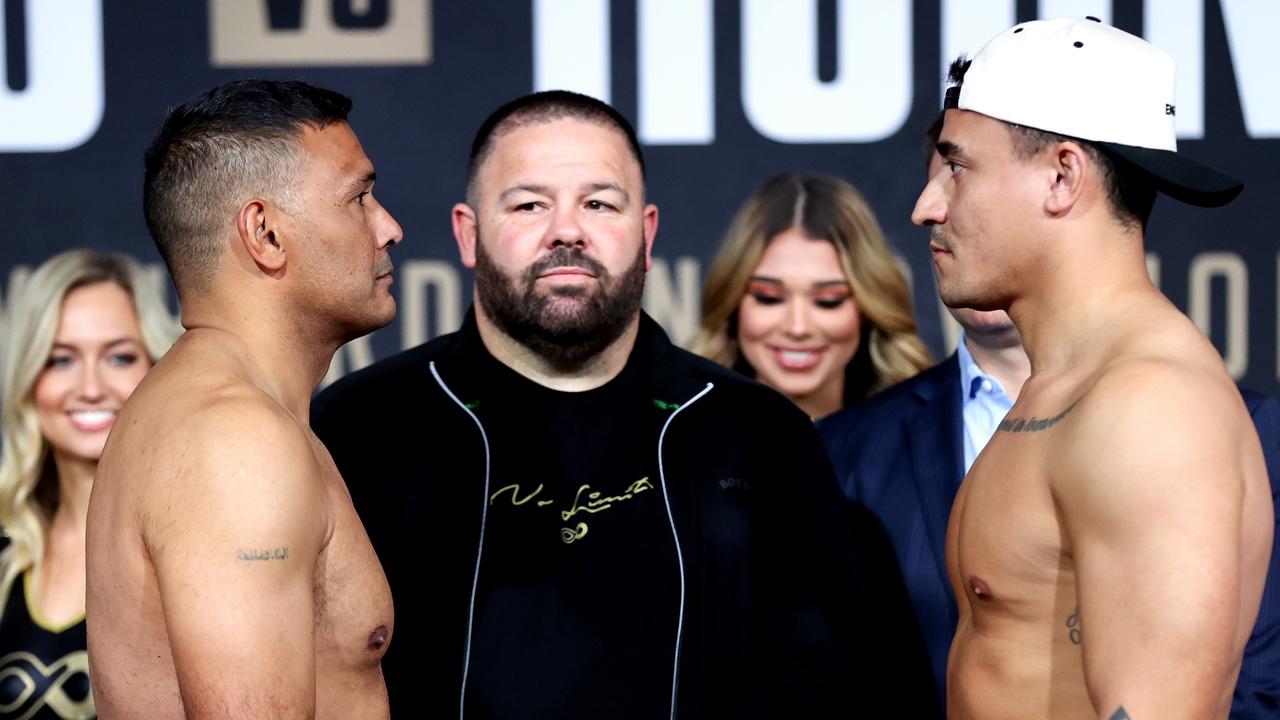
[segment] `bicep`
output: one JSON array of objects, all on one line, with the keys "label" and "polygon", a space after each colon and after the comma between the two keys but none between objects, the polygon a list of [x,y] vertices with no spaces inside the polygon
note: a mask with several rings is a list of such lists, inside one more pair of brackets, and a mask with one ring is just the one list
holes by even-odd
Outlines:
[{"label": "bicep", "polygon": [[225,449],[182,479],[183,489],[170,495],[168,513],[148,537],[166,628],[188,717],[312,717],[314,713],[315,676],[314,661],[315,567],[323,540],[322,510],[317,504],[308,458],[278,447],[244,452]]},{"label": "bicep", "polygon": [[1055,489],[1066,527],[1076,577],[1084,670],[1091,698],[1104,718],[1122,705],[1136,717],[1197,717],[1215,713],[1231,668],[1236,613],[1239,605],[1241,476],[1228,434],[1220,428],[1207,428],[1193,416],[1175,415],[1149,423],[1117,423],[1076,446],[1079,452],[1063,461],[1069,469]]}]

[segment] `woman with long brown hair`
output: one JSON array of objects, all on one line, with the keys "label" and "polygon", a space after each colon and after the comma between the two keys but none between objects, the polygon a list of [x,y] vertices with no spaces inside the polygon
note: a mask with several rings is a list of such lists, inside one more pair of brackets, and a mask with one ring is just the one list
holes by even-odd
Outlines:
[{"label": "woman with long brown hair", "polygon": [[690,349],[751,376],[785,394],[815,420],[850,405],[933,364],[929,354],[919,337],[907,285],[870,207],[858,191],[845,181],[826,175],[788,173],[773,178],[749,198],[736,215],[703,287],[701,328]]}]

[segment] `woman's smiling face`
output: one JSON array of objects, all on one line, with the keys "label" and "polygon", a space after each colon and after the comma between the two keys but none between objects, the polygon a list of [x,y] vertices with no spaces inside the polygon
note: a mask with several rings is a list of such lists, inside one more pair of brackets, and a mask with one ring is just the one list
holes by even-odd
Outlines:
[{"label": "woman's smiling face", "polygon": [[738,340],[740,351],[755,372],[758,380],[781,392],[804,407],[804,399],[835,398],[838,406],[843,393],[845,368],[859,349],[861,322],[857,304],[833,243],[807,236],[794,227],[770,239],[738,308]]}]

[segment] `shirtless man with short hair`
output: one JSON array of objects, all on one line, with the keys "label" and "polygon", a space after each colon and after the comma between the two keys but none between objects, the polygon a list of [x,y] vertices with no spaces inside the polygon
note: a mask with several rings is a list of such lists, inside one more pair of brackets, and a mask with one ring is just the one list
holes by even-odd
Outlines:
[{"label": "shirtless man with short hair", "polygon": [[309,401],[339,345],[389,323],[395,315],[388,249],[402,238],[400,226],[373,197],[374,169],[346,121],[349,99],[302,83],[249,80],[229,83],[197,96],[172,112],[146,155],[145,205],[148,225],[179,290],[187,331],[125,406],[105,449],[89,508],[87,612],[91,673],[101,718],[388,718],[390,713],[380,663],[393,633],[392,602],[383,571],[329,454],[308,427]]},{"label": "shirtless man with short hair", "polygon": [[930,179],[915,208],[913,221],[932,228],[931,248],[941,295],[947,306],[1008,310],[1024,341],[1033,369],[1012,410],[975,463],[956,497],[948,530],[947,563],[961,613],[948,664],[948,718],[1160,719],[1226,717],[1244,647],[1259,607],[1275,522],[1259,440],[1237,391],[1210,342],[1148,281],[1141,236],[1156,190],[1197,205],[1222,206],[1239,192],[1239,183],[1175,153],[1172,59],[1141,40],[1092,20],[1026,22],[995,37],[969,64],[957,63],[938,149],[947,165]]}]

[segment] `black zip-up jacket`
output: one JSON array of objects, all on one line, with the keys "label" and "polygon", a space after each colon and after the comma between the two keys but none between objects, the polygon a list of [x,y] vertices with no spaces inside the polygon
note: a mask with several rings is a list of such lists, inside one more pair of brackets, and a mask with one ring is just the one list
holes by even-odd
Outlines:
[{"label": "black zip-up jacket", "polygon": [[[671,698],[672,718],[786,717],[930,717],[933,713],[927,661],[886,539],[842,498],[821,441],[807,417],[782,396],[711,362],[676,348],[652,319],[643,316],[632,360],[652,397],[665,403],[671,412],[652,444],[661,461],[660,488],[668,500],[678,546],[683,610],[679,625],[671,627],[671,685],[652,689]],[[336,460],[388,578],[397,610],[394,635],[383,665],[394,718],[456,717],[462,710],[477,576],[485,570],[480,550],[488,487],[489,450],[482,426],[466,404],[482,393],[487,378],[476,371],[489,359],[470,311],[462,329],[352,374],[321,394],[313,406],[313,426]],[[528,423],[553,422],[530,409]]]}]

